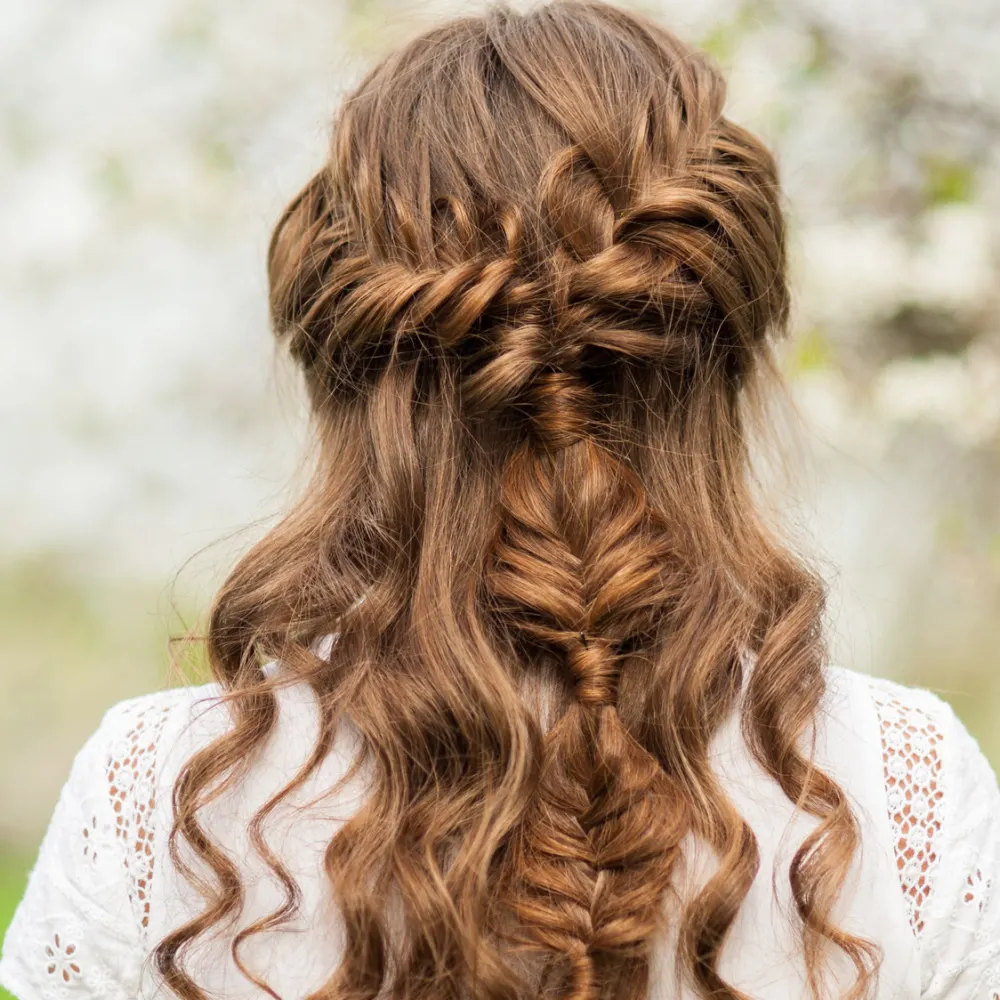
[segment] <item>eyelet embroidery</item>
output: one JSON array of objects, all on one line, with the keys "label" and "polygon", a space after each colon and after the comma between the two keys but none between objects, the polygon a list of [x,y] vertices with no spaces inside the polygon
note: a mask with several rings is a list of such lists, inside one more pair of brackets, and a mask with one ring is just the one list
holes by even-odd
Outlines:
[{"label": "eyelet embroidery", "polygon": [[124,1000],[137,994],[149,948],[150,900],[157,843],[153,825],[159,785],[160,749],[172,711],[189,696],[184,688],[119,703],[110,710],[75,759],[70,776],[64,785],[22,899],[4,936],[2,965],[8,984],[41,1000],[67,1000],[72,995]]},{"label": "eyelet embroidery", "polygon": [[[981,928],[977,921],[998,903],[992,892],[995,878],[992,856],[972,849],[955,855],[954,830],[949,819],[949,845],[942,838],[942,804],[956,789],[944,780],[955,771],[958,746],[949,741],[949,771],[942,770],[945,733],[939,714],[917,694],[887,682],[875,691],[881,730],[885,784],[901,882],[915,935],[919,935],[948,901],[932,895],[941,853],[950,873],[960,874],[950,901],[955,913],[964,911],[956,927],[976,923],[976,939],[981,944],[995,944],[995,921]],[[154,832],[150,824],[156,804],[157,752],[169,711],[160,701],[144,700],[116,714],[117,740],[97,758],[97,768],[105,762],[107,784],[89,789],[103,800],[95,803],[90,793],[76,799],[72,826],[77,838],[72,850],[79,859],[102,870],[101,878],[108,881],[109,867],[125,873],[129,897],[143,930],[149,926],[149,896],[152,884]],[[100,956],[88,954],[86,913],[68,914],[46,906],[44,919],[24,952],[34,967],[34,980],[49,983],[43,995],[51,1000],[81,991],[98,996],[117,996],[117,970],[101,964]],[[990,947],[990,959],[977,952],[974,1000],[1000,1000],[1000,965],[983,968],[984,960],[997,963],[997,951]]]},{"label": "eyelet embroidery", "polygon": [[981,867],[977,866],[966,878],[966,888],[962,898],[965,904],[974,908],[981,914],[989,902],[993,885],[992,879],[985,875]]},{"label": "eyelet embroidery", "polygon": [[99,853],[105,846],[99,844],[101,836],[96,815],[91,815],[88,823],[81,830],[83,841],[82,853],[86,862],[93,866],[97,866]]},{"label": "eyelet embroidery", "polygon": [[[940,861],[939,850],[943,796],[941,743],[944,737],[926,710],[900,699],[897,686],[889,682],[873,680],[873,692],[881,729],[883,762],[888,811],[893,830],[897,869],[907,905],[909,921],[915,935],[919,937],[925,926],[923,916],[932,892],[934,875]],[[980,888],[970,881],[970,890]]]},{"label": "eyelet embroidery", "polygon": [[45,946],[46,971],[49,976],[68,984],[79,978],[82,974],[77,955],[77,945],[66,941],[56,932]]},{"label": "eyelet embroidery", "polygon": [[116,838],[123,841],[125,848],[123,861],[130,900],[143,932],[149,927],[151,887],[154,873],[154,832],[151,822],[155,805],[156,755],[160,735],[170,710],[169,706],[143,705],[136,710],[131,725],[108,755],[107,768],[108,788],[114,814]]}]

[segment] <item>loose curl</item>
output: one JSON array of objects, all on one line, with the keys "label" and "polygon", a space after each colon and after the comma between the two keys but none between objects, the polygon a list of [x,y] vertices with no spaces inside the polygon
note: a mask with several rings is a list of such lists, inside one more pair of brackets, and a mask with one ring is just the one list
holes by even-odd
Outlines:
[{"label": "loose curl", "polygon": [[[321,764],[342,716],[356,725],[373,778],[365,803],[328,844],[324,864],[347,928],[342,961],[315,998],[637,999],[647,994],[651,947],[688,836],[709,844],[720,867],[692,899],[678,899],[678,961],[704,997],[742,998],[718,973],[720,952],[759,866],[756,839],[710,767],[709,746],[722,721],[738,709],[747,746],[792,802],[817,820],[789,869],[811,993],[819,997],[830,946],[845,952],[857,971],[850,997],[869,996],[878,964],[875,946],[836,927],[832,911],[860,840],[845,794],[804,749],[824,691],[823,586],[754,513],[745,428],[747,404],[774,375],[772,341],[788,324],[785,236],[775,160],[756,137],[723,116],[725,82],[710,61],[655,24],[601,3],[558,0],[524,15],[500,7],[438,27],[380,63],[342,106],[330,158],[279,218],[268,253],[273,325],[303,369],[323,445],[315,478],[301,503],[239,563],[216,598],[207,639],[211,661],[234,715],[231,729],[187,762],[174,789],[173,859],[194,879],[180,845],[211,870],[202,913],[158,944],[155,961],[169,988],[185,999],[205,996],[182,962],[191,942],[240,910],[241,872],[201,824],[198,812],[239,775],[274,728],[278,684],[307,682],[321,706],[321,738],[303,771],[253,819],[250,840],[286,889],[285,905],[234,936],[232,954],[246,976],[275,996],[240,960],[242,943],[295,913],[299,888],[261,835],[269,812]],[[317,637],[339,635],[329,658],[317,654]],[[278,676],[260,670],[272,657],[284,665]]]}]

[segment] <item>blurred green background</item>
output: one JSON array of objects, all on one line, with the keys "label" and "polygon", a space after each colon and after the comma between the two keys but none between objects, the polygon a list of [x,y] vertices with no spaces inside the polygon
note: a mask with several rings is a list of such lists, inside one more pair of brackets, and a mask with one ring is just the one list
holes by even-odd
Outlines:
[{"label": "blurred green background", "polygon": [[[283,204],[323,157],[329,117],[338,97],[382,50],[430,20],[478,5],[374,0],[155,0],[39,1],[0,11],[0,279],[0,496],[0,884],[0,925],[6,925],[73,755],[113,701],[172,683],[170,639],[195,620],[237,552],[262,532],[293,491],[305,440],[302,404],[294,378],[274,355],[266,321],[263,259],[269,228]],[[777,151],[786,190],[796,299],[793,340],[784,358],[802,429],[780,428],[795,489],[783,486],[774,501],[831,580],[830,630],[837,662],[933,688],[949,699],[995,763],[1000,765],[1000,690],[996,651],[1000,634],[1000,74],[1000,24],[988,0],[704,0],[649,0],[640,7],[713,53],[730,75],[730,114],[760,133]]]}]

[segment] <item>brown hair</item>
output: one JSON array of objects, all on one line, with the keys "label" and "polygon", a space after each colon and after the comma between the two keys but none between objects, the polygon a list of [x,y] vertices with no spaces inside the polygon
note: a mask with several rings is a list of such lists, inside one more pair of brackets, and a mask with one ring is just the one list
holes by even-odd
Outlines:
[{"label": "brown hair", "polygon": [[[678,960],[705,997],[741,997],[718,973],[719,953],[758,868],[756,840],[709,765],[709,745],[722,720],[739,708],[747,746],[792,802],[820,820],[795,855],[789,872],[812,994],[820,995],[830,944],[846,952],[858,972],[852,998],[872,989],[878,950],[834,925],[832,911],[860,838],[844,792],[801,749],[824,692],[823,585],[754,512],[746,428],[748,404],[773,377],[772,338],[787,326],[786,239],[774,158],[755,136],[723,116],[725,81],[707,58],[652,22],[602,3],[558,0],[523,15],[501,7],[437,27],[383,60],[342,105],[330,159],[288,206],[275,228],[268,257],[273,323],[303,369],[323,446],[314,480],[300,504],[237,565],[215,601],[208,638],[209,657],[234,713],[232,730],[188,761],[175,786],[174,858],[181,840],[215,873],[203,913],[159,943],[155,960],[168,985],[181,997],[204,997],[182,959],[191,941],[240,910],[241,875],[197,815],[265,741],[276,719],[275,685],[292,679],[310,684],[322,709],[322,733],[306,772],[323,761],[341,716],[356,724],[372,774],[369,798],[327,846],[326,869],[348,931],[341,965],[315,997],[347,998],[643,998],[648,987],[651,946],[687,835],[715,850],[719,871],[679,909]],[[274,800],[253,821],[250,838],[285,886],[286,906],[235,936],[233,956],[250,935],[283,922],[298,906],[298,888],[259,832]],[[329,659],[317,655],[315,639],[340,633]],[[267,658],[281,659],[281,676],[261,672]]]}]

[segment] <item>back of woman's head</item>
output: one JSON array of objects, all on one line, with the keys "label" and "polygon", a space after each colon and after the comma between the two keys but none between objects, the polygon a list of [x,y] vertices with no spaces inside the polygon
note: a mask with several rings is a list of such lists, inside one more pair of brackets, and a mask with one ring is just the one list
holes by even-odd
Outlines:
[{"label": "back of woman's head", "polygon": [[[772,370],[771,341],[786,325],[785,239],[775,161],[758,139],[723,116],[724,82],[709,60],[654,24],[608,5],[560,0],[523,15],[502,8],[449,23],[415,40],[374,68],[341,108],[330,159],[289,205],[274,231],[269,257],[273,322],[303,369],[323,446],[314,480],[299,506],[240,562],[218,597],[208,637],[213,667],[232,697],[233,730],[189,762],[176,787],[176,832],[219,876],[202,915],[161,943],[157,963],[177,993],[202,996],[181,962],[188,943],[239,908],[240,873],[200,826],[196,813],[263,743],[275,723],[275,686],[295,680],[313,687],[323,712],[322,736],[306,771],[324,759],[340,716],[357,726],[372,777],[368,801],[328,845],[325,867],[347,928],[344,955],[323,997],[475,998],[642,998],[648,988],[650,949],[665,916],[678,919],[678,960],[705,996],[736,997],[717,972],[720,952],[757,869],[756,839],[709,767],[709,742],[737,706],[749,748],[791,799],[819,819],[789,870],[812,991],[819,991],[828,944],[842,948],[858,968],[857,996],[870,985],[871,947],[835,927],[831,912],[859,834],[842,791],[803,756],[801,742],[823,696],[822,587],[755,516],[747,466],[746,399]],[[718,854],[719,870],[692,899],[665,898],[692,835]],[[288,917],[298,902],[295,883],[261,840],[259,815],[250,836],[287,889],[287,905],[233,944]],[[315,639],[339,632],[332,654],[321,656]],[[279,675],[261,673],[264,658],[281,659]]]}]

